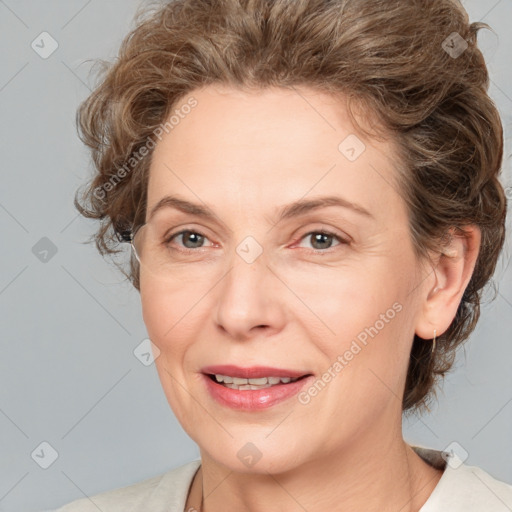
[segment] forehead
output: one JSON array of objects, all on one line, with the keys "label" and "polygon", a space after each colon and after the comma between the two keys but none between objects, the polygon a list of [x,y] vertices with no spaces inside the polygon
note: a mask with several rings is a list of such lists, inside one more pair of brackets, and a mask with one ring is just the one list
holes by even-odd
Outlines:
[{"label": "forehead", "polygon": [[[343,96],[335,97],[314,89],[305,87],[253,89],[249,90],[219,85],[211,85],[191,92],[172,109],[178,114],[192,98],[197,105],[182,116],[172,116],[175,122],[170,133],[163,135],[167,142],[159,145],[173,151],[178,156],[184,152],[190,153],[191,143],[203,151],[208,151],[212,157],[219,156],[215,148],[230,149],[229,158],[233,160],[240,155],[257,154],[258,161],[270,155],[275,163],[276,156],[281,155],[283,160],[290,160],[296,155],[296,159],[316,153],[320,160],[321,152],[327,162],[339,157],[339,141],[349,134],[356,135],[357,128],[350,120]],[[386,150],[386,144],[381,144],[380,150]],[[364,123],[364,119],[360,116],[357,120]],[[190,137],[193,131],[193,142]]]},{"label": "forehead", "polygon": [[[194,201],[203,200],[216,204],[230,205],[241,209],[255,205],[284,204],[309,195],[323,195],[341,190],[347,199],[368,205],[368,209],[396,199],[397,191],[393,184],[396,172],[396,152],[393,140],[379,141],[365,137],[352,123],[344,100],[309,88],[282,89],[276,88],[247,91],[214,84],[191,92],[174,106],[172,128],[163,134],[152,155],[148,193],[148,210],[165,194],[178,193]],[[187,104],[195,104],[193,108],[182,108]],[[364,118],[357,119],[364,124]]]}]

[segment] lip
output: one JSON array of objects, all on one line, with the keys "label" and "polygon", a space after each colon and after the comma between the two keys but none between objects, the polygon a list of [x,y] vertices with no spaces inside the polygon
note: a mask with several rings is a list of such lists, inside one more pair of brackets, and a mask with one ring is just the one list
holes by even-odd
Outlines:
[{"label": "lip", "polygon": [[261,366],[245,367],[241,367],[234,365],[214,365],[202,368],[201,372],[205,374],[218,374],[247,379],[251,378],[270,377],[283,377],[298,378],[311,373],[311,372]]},{"label": "lip", "polygon": [[[204,367],[202,376],[208,393],[218,404],[240,411],[260,411],[276,405],[298,394],[305,386],[310,385],[315,376],[310,374],[289,370],[266,367],[258,367],[244,368],[227,365]],[[220,374],[243,378],[255,378],[268,376],[298,378],[296,377],[304,377],[299,380],[285,384],[278,384],[270,387],[257,390],[238,390],[228,388],[212,379],[208,374]]]}]

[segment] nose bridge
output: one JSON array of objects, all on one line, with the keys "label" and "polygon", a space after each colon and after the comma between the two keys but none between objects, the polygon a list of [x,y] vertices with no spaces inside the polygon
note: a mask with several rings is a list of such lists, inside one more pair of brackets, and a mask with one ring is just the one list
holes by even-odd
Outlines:
[{"label": "nose bridge", "polygon": [[252,307],[256,307],[253,301],[260,301],[260,294],[265,291],[265,284],[268,278],[267,274],[271,273],[268,267],[268,259],[262,244],[259,243],[254,236],[250,235],[242,239],[242,241],[236,245],[231,261],[232,269],[227,277],[226,289],[223,291],[226,297],[231,295],[245,302]]},{"label": "nose bridge", "polygon": [[277,296],[269,283],[275,278],[268,264],[269,260],[261,244],[252,236],[246,236],[236,247],[230,259],[230,269],[223,280],[218,294],[217,311],[217,322],[233,334],[241,335],[248,332],[253,326],[272,326],[276,327],[279,316],[279,309]]},{"label": "nose bridge", "polygon": [[236,246],[235,251],[238,256],[245,264],[250,265],[254,264],[257,260],[266,260],[267,258],[262,258],[264,251],[263,245],[252,235],[248,235]]}]

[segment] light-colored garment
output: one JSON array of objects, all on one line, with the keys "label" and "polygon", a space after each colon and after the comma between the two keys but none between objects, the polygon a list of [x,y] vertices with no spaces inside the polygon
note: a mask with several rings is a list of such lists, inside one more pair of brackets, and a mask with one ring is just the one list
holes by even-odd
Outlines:
[{"label": "light-colored garment", "polygon": [[[512,486],[494,478],[479,467],[466,465],[453,459],[453,454],[418,446],[411,446],[420,457],[433,466],[444,471],[442,476],[432,493],[419,512],[512,512]],[[132,512],[183,512],[189,490],[194,476],[200,466],[201,460],[195,460],[158,476],[144,480],[128,486],[104,492],[85,498],[74,501],[60,508],[56,512]]]}]

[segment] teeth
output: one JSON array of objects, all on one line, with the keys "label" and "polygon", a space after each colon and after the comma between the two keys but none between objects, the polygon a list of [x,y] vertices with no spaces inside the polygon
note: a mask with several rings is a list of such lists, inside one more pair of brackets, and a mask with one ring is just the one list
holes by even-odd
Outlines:
[{"label": "teeth", "polygon": [[265,388],[282,383],[286,384],[298,380],[298,378],[293,378],[285,377],[281,378],[277,377],[272,377],[251,378],[249,379],[216,374],[215,378],[218,383],[222,383],[227,387],[231,389],[244,390],[256,390]]},{"label": "teeth", "polygon": [[261,377],[263,378],[254,378],[248,379],[249,384],[254,385],[263,385],[268,383],[268,381],[266,377]]}]

